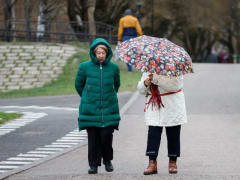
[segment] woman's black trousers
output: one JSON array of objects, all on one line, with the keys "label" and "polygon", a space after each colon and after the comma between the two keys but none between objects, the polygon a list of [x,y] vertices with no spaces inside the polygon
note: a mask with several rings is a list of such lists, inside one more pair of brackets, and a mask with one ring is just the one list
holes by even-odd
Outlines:
[{"label": "woman's black trousers", "polygon": [[113,158],[113,150],[112,146],[113,138],[114,127],[113,126],[110,126],[102,128],[98,127],[89,127],[85,129],[87,129],[88,137],[88,156],[89,166],[101,166],[101,160],[103,157],[103,162],[111,161]]},{"label": "woman's black trousers", "polygon": [[[168,157],[172,158],[171,157],[176,158],[180,156],[180,135],[181,125],[176,126],[166,127],[165,126],[167,138],[168,156]],[[163,128],[164,127],[154,126],[149,126],[148,133],[147,147],[146,154],[151,159],[155,159],[157,158],[161,140],[161,136]]]}]

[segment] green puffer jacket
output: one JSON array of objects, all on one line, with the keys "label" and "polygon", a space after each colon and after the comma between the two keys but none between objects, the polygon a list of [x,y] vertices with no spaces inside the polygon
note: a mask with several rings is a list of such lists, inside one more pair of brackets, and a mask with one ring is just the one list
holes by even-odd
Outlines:
[{"label": "green puffer jacket", "polygon": [[[77,91],[81,98],[79,109],[79,116],[78,120],[79,130],[83,130],[87,127],[104,127],[112,125],[117,129],[119,124],[120,119],[118,102],[117,93],[120,86],[120,71],[118,66],[110,61],[113,55],[112,50],[108,42],[102,38],[98,38],[91,44],[90,49],[90,54],[91,60],[81,63],[79,66],[75,81],[75,87]],[[98,59],[94,55],[93,51],[95,47],[100,44],[105,44],[108,48],[108,53],[106,58],[104,62],[100,64]]]}]

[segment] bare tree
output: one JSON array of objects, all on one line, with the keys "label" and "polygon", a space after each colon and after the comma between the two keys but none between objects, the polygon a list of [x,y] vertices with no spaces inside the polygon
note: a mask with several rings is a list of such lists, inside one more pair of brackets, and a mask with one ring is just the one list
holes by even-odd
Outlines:
[{"label": "bare tree", "polygon": [[[106,24],[109,24],[117,26],[119,20],[123,12],[126,8],[129,8],[129,1],[125,0],[103,0],[99,1],[93,0],[68,0],[68,14],[70,21],[75,23],[71,23],[72,29],[73,27],[74,32],[82,32],[87,33],[94,36],[97,32],[97,30],[99,34],[99,29],[103,30],[97,26],[96,21],[99,21]],[[84,21],[88,21],[88,24],[83,24],[82,22]],[[132,4],[136,3],[135,2],[135,0],[134,0],[134,3],[130,3]],[[95,20],[95,24],[93,23]],[[74,22],[78,22],[77,24]],[[110,27],[106,27],[104,28],[108,28]]]},{"label": "bare tree", "polygon": [[234,46],[235,52],[233,53],[238,53],[236,54],[240,55],[240,1],[238,0],[232,0],[232,14],[233,12],[232,16],[234,29],[234,36],[236,40],[236,42]]},{"label": "bare tree", "polygon": [[24,0],[24,12],[26,28],[26,37],[29,42],[31,39],[31,18],[33,6],[33,1],[31,0]]},{"label": "bare tree", "polygon": [[95,10],[96,0],[88,0],[87,3],[88,17],[89,33],[90,37],[90,41],[95,38],[96,34],[95,18],[94,17]]},{"label": "bare tree", "polygon": [[38,30],[43,31],[37,35],[41,35],[47,38],[50,36],[48,32],[49,32],[51,28],[51,24],[52,22],[56,17],[61,9],[63,8],[64,4],[64,0],[38,0],[38,7],[39,11],[38,16]]},{"label": "bare tree", "polygon": [[[152,7],[149,1],[145,0],[144,3],[145,10],[143,16],[143,28],[144,32],[154,36],[163,37],[167,38],[184,47],[190,54],[194,61],[200,61],[203,54],[207,55],[211,53],[212,46],[216,42],[217,38],[217,34],[214,29],[215,21],[212,17],[216,16],[215,15],[213,4],[207,0],[196,1],[188,0],[163,0],[155,1]],[[153,11],[152,8],[159,10],[154,12],[154,22],[155,22],[153,35],[152,33],[151,16]]]},{"label": "bare tree", "polygon": [[[94,13],[95,15],[95,12],[96,0],[68,0],[68,14],[72,28],[73,28],[74,32],[78,33],[79,32],[84,31],[84,32],[94,36],[96,35],[95,18]],[[88,24],[83,24],[83,21],[88,21]],[[77,21],[77,25],[76,23]]]},{"label": "bare tree", "polygon": [[124,11],[128,8],[134,9],[136,4],[135,0],[131,1],[131,3],[127,0],[120,0],[122,1],[116,0],[103,0],[101,1],[97,1],[96,6],[96,15],[97,13],[96,19],[97,21],[101,21],[106,23],[109,24],[117,25],[118,23],[118,21],[121,17]]},{"label": "bare tree", "polygon": [[[228,0],[225,7],[226,10],[224,14],[222,14],[221,29],[221,36],[220,41],[224,46],[228,47],[228,48],[230,55],[238,54],[239,56],[240,52],[240,1],[238,0]],[[231,55],[231,60],[233,60]]]},{"label": "bare tree", "polygon": [[84,26],[83,21],[87,21],[88,20],[87,5],[87,1],[85,0],[67,0],[68,14],[68,15],[70,22],[71,28],[72,26],[73,31],[77,33],[82,31],[86,32],[87,29]]},{"label": "bare tree", "polygon": [[15,28],[15,17],[14,6],[17,0],[4,0],[4,17],[5,27],[6,31],[4,36],[6,41],[10,41],[11,39],[10,35],[10,31],[14,28]]},{"label": "bare tree", "polygon": [[[93,39],[96,35],[95,15],[96,1],[96,0],[68,0],[68,13],[71,25],[74,31],[74,32],[78,33],[83,31],[84,33],[88,33],[88,38]],[[83,21],[88,21],[88,24],[83,24]]]},{"label": "bare tree", "polygon": [[186,2],[186,0],[179,0],[176,5],[179,9],[174,13],[175,17],[174,18],[176,22],[175,31],[177,28],[176,37],[183,42],[184,46],[192,57],[194,61],[200,61],[205,60],[207,56],[211,53],[212,46],[216,41],[216,35],[213,29],[214,20],[210,17],[215,13],[211,9],[211,2],[205,0],[201,1],[190,1]]},{"label": "bare tree", "polygon": [[68,11],[68,15],[70,20],[70,22],[76,22],[77,20],[77,16],[79,16],[82,21],[87,21],[88,17],[87,16],[87,0],[67,0]]}]

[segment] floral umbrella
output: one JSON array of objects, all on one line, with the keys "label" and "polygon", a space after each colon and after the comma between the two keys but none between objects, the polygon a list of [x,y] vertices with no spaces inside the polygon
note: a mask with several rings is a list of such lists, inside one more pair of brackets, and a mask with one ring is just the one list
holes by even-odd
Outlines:
[{"label": "floral umbrella", "polygon": [[[166,76],[171,77],[175,77],[189,73],[193,73],[192,65],[192,61],[190,57],[186,51],[181,47],[164,38],[159,38],[147,36],[144,35],[139,37],[128,40],[123,42],[117,46],[117,52],[119,59],[125,62],[133,65],[142,72],[148,72]],[[152,84],[150,87],[151,94],[151,98],[150,98],[148,103],[146,103],[146,108],[151,104],[159,109],[165,106],[162,104],[161,95],[158,89],[157,85]],[[168,92],[171,93],[177,93],[175,92]]]},{"label": "floral umbrella", "polygon": [[154,73],[171,77],[178,76],[188,73],[193,73],[192,65],[192,61],[190,57],[186,51],[181,47],[164,38],[158,38],[144,35],[139,37],[130,39],[121,43],[117,47],[117,52],[119,59],[125,62],[133,65],[142,72],[147,72]]}]

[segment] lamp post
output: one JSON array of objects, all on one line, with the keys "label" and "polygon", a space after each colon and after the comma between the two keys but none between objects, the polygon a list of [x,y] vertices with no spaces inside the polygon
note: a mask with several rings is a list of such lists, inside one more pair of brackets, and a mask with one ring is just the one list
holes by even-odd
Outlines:
[{"label": "lamp post", "polygon": [[140,24],[141,22],[141,8],[143,4],[142,0],[137,0],[136,7],[137,5],[137,16],[139,20]]}]

